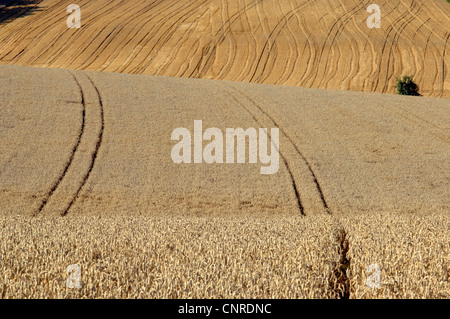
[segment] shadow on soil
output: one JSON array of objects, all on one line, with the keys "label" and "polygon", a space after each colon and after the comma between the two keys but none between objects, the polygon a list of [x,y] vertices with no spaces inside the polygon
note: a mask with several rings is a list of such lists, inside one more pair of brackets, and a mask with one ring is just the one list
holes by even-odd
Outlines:
[{"label": "shadow on soil", "polygon": [[29,15],[43,10],[39,8],[39,4],[43,0],[0,0],[0,26],[8,23],[19,17],[21,17],[25,15]]}]

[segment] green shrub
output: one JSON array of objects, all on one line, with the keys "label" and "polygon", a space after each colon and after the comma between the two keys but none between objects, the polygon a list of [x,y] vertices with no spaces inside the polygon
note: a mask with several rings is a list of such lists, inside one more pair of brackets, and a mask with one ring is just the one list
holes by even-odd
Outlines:
[{"label": "green shrub", "polygon": [[418,92],[418,87],[413,81],[412,76],[404,76],[401,79],[397,78],[397,86],[396,84],[397,92],[398,94],[402,95],[421,96]]}]

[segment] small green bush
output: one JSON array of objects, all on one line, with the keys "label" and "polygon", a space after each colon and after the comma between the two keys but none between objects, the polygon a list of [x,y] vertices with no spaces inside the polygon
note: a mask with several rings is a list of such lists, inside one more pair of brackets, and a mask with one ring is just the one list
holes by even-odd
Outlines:
[{"label": "small green bush", "polygon": [[418,87],[413,81],[412,76],[404,76],[401,79],[397,78],[397,84],[396,86],[398,94],[402,95],[421,96],[418,92]]}]

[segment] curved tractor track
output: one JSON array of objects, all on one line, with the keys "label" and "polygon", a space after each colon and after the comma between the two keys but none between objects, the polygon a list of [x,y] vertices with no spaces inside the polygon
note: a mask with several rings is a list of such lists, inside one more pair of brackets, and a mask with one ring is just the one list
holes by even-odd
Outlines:
[{"label": "curved tractor track", "polygon": [[[280,143],[283,149],[291,149],[295,150],[295,156],[286,156],[280,145],[279,153],[292,181],[292,186],[297,202],[299,210],[301,215],[306,216],[308,211],[314,214],[325,212],[331,215],[331,211],[325,199],[322,188],[313,170],[311,165],[290,136],[286,132],[284,128],[278,124],[276,120],[259,104],[251,97],[240,89],[235,87],[231,84],[221,84],[220,86],[227,94],[233,100],[247,112],[251,115],[255,122],[261,127],[275,127],[279,128],[281,135],[281,139]],[[240,99],[245,99],[247,103],[240,102]],[[292,154],[292,151],[288,153]]]},{"label": "curved tractor track", "polygon": [[63,171],[48,193],[44,198],[39,208],[34,214],[35,216],[39,214],[58,214],[62,216],[67,215],[83,189],[95,165],[102,142],[104,129],[104,114],[102,98],[98,89],[92,79],[86,73],[78,73],[72,72],[71,75],[78,88],[80,96],[82,109],[81,123],[76,143],[72,150],[70,157]]},{"label": "curved tractor track", "polygon": [[307,87],[387,93],[395,93],[395,79],[403,75],[413,75],[422,95],[446,98],[450,96],[448,59],[450,5],[444,0],[423,1],[409,0],[381,0],[377,2],[381,9],[381,29],[369,29],[366,24],[369,14],[366,10],[371,1],[343,0],[286,1],[278,0],[202,0],[96,1],[83,0],[78,2],[82,9],[82,28],[69,30],[66,25],[68,0],[43,0],[5,14],[5,22],[0,24],[0,63],[23,65],[180,77],[201,78]]}]

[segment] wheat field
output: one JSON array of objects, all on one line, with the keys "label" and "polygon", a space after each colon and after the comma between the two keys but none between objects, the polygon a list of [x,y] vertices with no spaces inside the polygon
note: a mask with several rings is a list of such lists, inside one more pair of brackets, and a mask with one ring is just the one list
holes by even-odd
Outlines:
[{"label": "wheat field", "polygon": [[[70,30],[66,24],[68,0],[4,1],[0,3],[0,299],[37,298],[301,298],[335,299],[393,298],[450,298],[450,117],[448,63],[450,5],[445,0],[427,1],[406,0],[378,1],[382,9],[382,29],[366,29],[369,1],[291,0],[227,0],[81,1],[82,28]],[[171,155],[175,142],[170,136],[177,127],[193,132],[197,120],[202,120],[203,129],[254,128],[279,130],[278,167],[276,174],[261,175],[262,163],[250,163],[250,146],[243,163],[175,163]],[[396,76],[412,73],[423,97],[393,95]]]},{"label": "wheat field", "polygon": [[[349,298],[448,298],[450,289],[448,267],[450,259],[449,230],[450,222],[448,214],[422,217],[394,214],[378,214],[373,216],[348,217],[338,220],[330,216],[271,218],[234,217],[230,218],[200,218],[132,216],[128,215],[54,218],[0,217],[2,231],[0,235],[1,274],[0,297],[5,298],[195,298],[343,298],[347,293]],[[368,277],[367,266],[378,263],[381,269],[379,287],[369,287],[366,282]],[[336,239],[342,226],[347,232],[349,263],[341,263],[342,248]],[[80,288],[69,288],[67,267],[75,264],[80,266]],[[344,280],[340,273],[344,266],[349,276]]]}]

